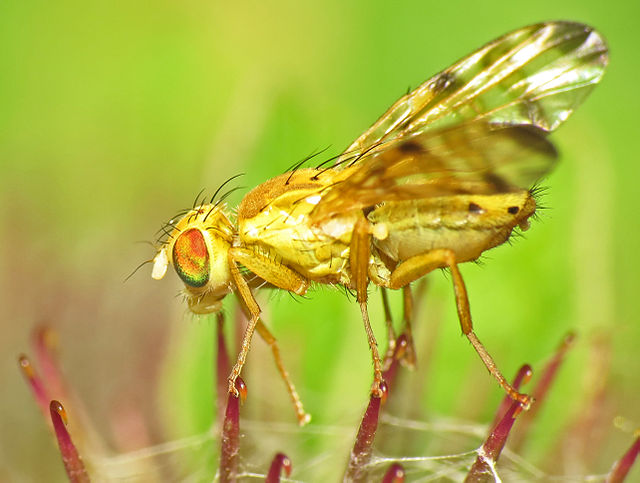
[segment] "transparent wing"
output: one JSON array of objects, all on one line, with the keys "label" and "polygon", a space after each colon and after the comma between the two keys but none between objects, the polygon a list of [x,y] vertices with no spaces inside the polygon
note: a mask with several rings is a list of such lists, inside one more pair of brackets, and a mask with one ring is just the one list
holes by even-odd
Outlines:
[{"label": "transparent wing", "polygon": [[412,92],[402,97],[372,126],[363,134],[338,158],[336,165],[347,165],[355,159],[364,163],[367,158],[361,154],[387,148],[386,143],[401,142],[404,137],[420,132],[438,129],[472,120],[483,120],[490,124],[534,126],[547,132],[552,131],[565,121],[601,78],[608,61],[608,50],[603,37],[591,27],[577,23],[559,21],[532,25],[509,33],[491,42],[425,82]]},{"label": "transparent wing", "polygon": [[528,188],[550,170],[557,156],[553,145],[547,140],[545,130],[531,126],[494,126],[482,121],[475,120],[436,131],[420,132],[403,137],[401,142],[390,143],[372,153],[365,153],[366,161],[355,163],[344,172],[346,176],[327,188],[310,216],[316,222],[338,213],[374,206],[381,203],[460,194],[493,194]]},{"label": "transparent wing", "polygon": [[527,188],[551,169],[556,152],[544,136],[566,120],[601,79],[608,61],[608,51],[602,35],[584,24],[559,21],[533,25],[512,32],[491,42],[424,83],[415,90],[401,98],[338,158],[332,170],[338,170],[331,185],[327,187],[311,216],[316,222],[333,214],[356,208],[364,208],[386,202],[465,193],[494,193]]}]

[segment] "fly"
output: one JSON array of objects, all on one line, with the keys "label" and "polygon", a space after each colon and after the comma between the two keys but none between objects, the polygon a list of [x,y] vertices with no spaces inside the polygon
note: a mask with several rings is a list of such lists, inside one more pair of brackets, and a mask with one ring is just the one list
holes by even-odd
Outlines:
[{"label": "fly", "polygon": [[381,396],[382,366],[367,309],[367,287],[371,283],[384,289],[403,289],[406,312],[410,314],[411,284],[437,268],[450,270],[461,329],[495,379],[512,398],[528,408],[532,398],[515,390],[505,379],[473,330],[467,290],[457,265],[477,259],[485,251],[506,242],[516,226],[526,230],[537,205],[530,188],[552,169],[558,154],[546,136],[564,122],[602,77],[609,58],[605,39],[591,27],[577,23],[558,21],[527,26],[502,36],[469,55],[399,99],[389,110],[330,165],[297,169],[266,181],[249,192],[238,206],[235,218],[222,201],[196,206],[168,228],[168,234],[155,256],[152,277],[160,280],[172,264],[185,286],[184,293],[191,311],[201,315],[220,311],[224,296],[235,291],[250,318],[237,359],[229,378],[229,391],[236,394],[235,381],[242,371],[255,329],[269,343],[302,425],[309,419],[281,361],[274,337],[260,319],[261,310],[252,292],[260,283],[302,295],[314,283],[342,285],[355,292],[372,356],[374,373],[371,394]]}]

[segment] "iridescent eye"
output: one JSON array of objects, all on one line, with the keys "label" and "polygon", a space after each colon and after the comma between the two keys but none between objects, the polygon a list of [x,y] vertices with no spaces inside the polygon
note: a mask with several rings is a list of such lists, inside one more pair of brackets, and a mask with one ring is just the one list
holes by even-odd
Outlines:
[{"label": "iridescent eye", "polygon": [[177,272],[180,277],[186,285],[194,287],[202,287],[208,282],[210,266],[209,261],[209,255],[203,235],[200,230],[194,228],[186,231],[181,234],[176,241],[173,250],[173,262]]}]

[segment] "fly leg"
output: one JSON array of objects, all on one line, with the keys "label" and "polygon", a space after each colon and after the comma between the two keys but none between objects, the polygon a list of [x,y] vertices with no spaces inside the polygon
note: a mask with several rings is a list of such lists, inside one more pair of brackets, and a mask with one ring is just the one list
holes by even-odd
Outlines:
[{"label": "fly leg", "polygon": [[413,281],[438,268],[449,268],[452,275],[455,296],[458,315],[463,333],[471,343],[488,370],[512,399],[520,402],[525,409],[529,408],[533,400],[530,396],[520,393],[508,383],[497,367],[493,359],[474,333],[472,323],[467,292],[464,282],[458,268],[454,252],[449,249],[435,249],[423,254],[412,257],[400,263],[392,273],[390,281],[390,288],[398,289],[404,287]]},{"label": "fly leg", "polygon": [[229,266],[232,279],[237,289],[237,293],[247,312],[249,320],[243,336],[239,353],[235,364],[229,377],[229,392],[238,395],[235,385],[235,381],[240,374],[245,363],[255,329],[271,348],[278,370],[286,385],[291,398],[300,424],[304,424],[309,421],[309,415],[305,413],[302,404],[288,373],[284,367],[278,346],[275,338],[259,318],[261,310],[239,269],[237,263],[241,264],[261,278],[280,288],[297,293],[305,293],[309,282],[296,272],[285,266],[275,263],[268,257],[247,248],[234,247],[229,250]]},{"label": "fly leg", "polygon": [[[402,332],[405,336],[407,340],[407,346],[401,359],[401,363],[410,368],[415,368],[416,362],[416,354],[413,339],[411,322],[413,318],[413,300],[410,285],[403,286],[403,319],[404,327]],[[392,317],[387,292],[383,286],[381,289],[383,309],[385,314],[385,323],[387,330],[388,340],[388,344],[384,359],[384,365],[383,370],[386,371],[393,361],[393,354],[395,350],[397,338],[392,323]]]},{"label": "fly leg", "polygon": [[372,394],[378,397],[382,397],[383,392],[380,386],[383,381],[382,376],[382,366],[377,347],[377,343],[370,324],[367,307],[367,287],[369,280],[368,270],[369,266],[371,239],[369,223],[363,216],[356,223],[354,229],[350,246],[350,265],[353,279],[352,283],[355,287],[357,296],[357,300],[360,306],[363,321],[369,345],[372,355],[374,370],[374,379],[371,390]]},{"label": "fly leg", "polygon": [[286,386],[290,397],[295,409],[298,421],[301,426],[309,422],[311,418],[309,414],[305,412],[302,402],[286,369],[281,358],[279,347],[277,341],[273,335],[260,319],[255,327],[262,338],[270,347],[278,370]]},{"label": "fly leg", "polygon": [[248,323],[242,338],[240,350],[238,354],[236,362],[228,379],[228,392],[237,396],[240,394],[235,386],[236,380],[239,376],[246,361],[246,357],[250,348],[252,336],[259,320],[261,310],[252,293],[247,283],[233,258],[232,251],[229,249],[229,267],[232,279],[237,289],[238,297],[244,305],[249,315]]},{"label": "fly leg", "polygon": [[383,286],[381,289],[382,304],[385,315],[385,324],[387,331],[387,340],[388,340],[386,353],[384,359],[384,365],[383,370],[386,371],[392,363],[393,357],[392,358],[396,345],[396,335],[393,326],[393,320],[390,309],[387,291]]},{"label": "fly leg", "polygon": [[414,310],[413,309],[413,299],[410,285],[406,284],[403,288],[403,303],[404,333],[407,339],[407,347],[404,355],[401,360],[408,368],[415,368],[416,362],[416,357],[415,348],[412,331],[412,323]]}]

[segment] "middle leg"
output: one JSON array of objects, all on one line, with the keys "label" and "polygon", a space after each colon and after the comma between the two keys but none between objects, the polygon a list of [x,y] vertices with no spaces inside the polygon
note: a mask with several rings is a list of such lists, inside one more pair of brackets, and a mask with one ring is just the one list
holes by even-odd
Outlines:
[{"label": "middle leg", "polygon": [[369,280],[368,272],[371,249],[371,236],[369,223],[365,217],[361,217],[355,225],[350,246],[350,263],[352,279],[352,283],[355,287],[358,302],[360,306],[362,318],[367,336],[368,342],[372,355],[374,370],[374,379],[371,390],[372,394],[378,397],[383,397],[383,392],[381,386],[383,381],[382,374],[382,365],[377,347],[377,342],[370,324],[367,307],[367,287]]}]

